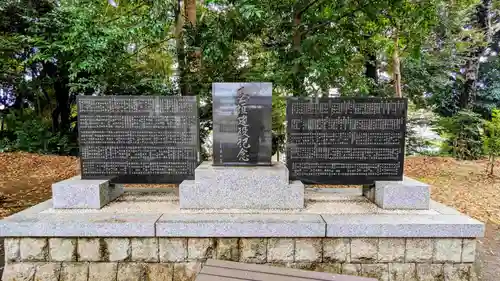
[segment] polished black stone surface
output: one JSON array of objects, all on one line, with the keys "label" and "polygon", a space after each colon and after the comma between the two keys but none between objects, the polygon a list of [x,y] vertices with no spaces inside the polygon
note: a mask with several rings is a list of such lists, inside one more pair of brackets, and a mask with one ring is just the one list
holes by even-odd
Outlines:
[{"label": "polished black stone surface", "polygon": [[199,162],[199,127],[197,103],[196,97],[132,96],[107,96],[103,97],[85,96],[79,96],[77,101],[78,107],[78,122],[82,179],[103,179],[112,177],[115,183],[179,183],[186,179],[194,179],[194,170]]},{"label": "polished black stone surface", "polygon": [[307,184],[370,184],[377,180],[401,180],[403,174],[407,105],[407,99],[397,98],[380,99],[374,98],[337,98],[311,99],[289,98],[287,102],[287,166],[289,170],[291,180],[299,180]]},{"label": "polished black stone surface", "polygon": [[213,165],[271,165],[272,141],[272,136],[271,132],[272,128],[272,83],[215,83],[212,85],[213,107]]}]

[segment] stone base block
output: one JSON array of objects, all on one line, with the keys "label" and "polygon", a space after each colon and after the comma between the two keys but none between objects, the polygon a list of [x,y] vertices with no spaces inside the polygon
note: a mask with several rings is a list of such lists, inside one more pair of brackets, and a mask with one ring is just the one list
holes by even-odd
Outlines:
[{"label": "stone base block", "polygon": [[213,166],[208,162],[204,162],[195,171],[195,181],[185,181],[179,185],[179,189],[180,209],[300,209],[304,208],[304,185],[299,181],[290,183],[288,177],[288,168],[282,163],[276,163],[272,166],[261,166],[247,167]]},{"label": "stone base block", "polygon": [[404,177],[402,181],[376,181],[374,187],[365,187],[363,193],[366,197],[383,209],[395,209],[418,210],[428,210],[430,206],[430,187],[426,184],[407,177]]},{"label": "stone base block", "polygon": [[370,277],[380,281],[444,281],[476,281],[474,267],[475,239],[449,239],[327,238],[274,238],[270,237],[248,238],[216,238],[212,237],[196,238],[146,238],[142,237],[120,238],[70,238],[64,237],[52,238],[10,238],[5,240],[7,260],[2,281],[29,280],[81,281],[106,280],[191,281],[195,279],[198,272],[207,259],[214,259],[255,264],[260,264],[347,275]]},{"label": "stone base block", "polygon": [[82,180],[80,175],[75,177],[62,181],[56,183],[52,185],[52,195],[53,207],[59,209],[99,209],[111,201],[123,194],[124,190],[122,185],[109,184],[109,180]]}]

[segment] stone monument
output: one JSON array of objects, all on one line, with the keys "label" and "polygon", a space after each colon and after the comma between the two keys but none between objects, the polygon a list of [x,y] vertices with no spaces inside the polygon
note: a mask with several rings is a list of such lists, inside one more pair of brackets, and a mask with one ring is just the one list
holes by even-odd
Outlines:
[{"label": "stone monument", "polygon": [[212,88],[213,104],[213,156],[213,164],[205,162],[195,169],[195,180],[186,180],[179,186],[180,204],[181,209],[299,209],[304,207],[304,185],[299,181],[290,182],[288,168],[281,162],[271,163],[272,145],[271,128],[272,120],[271,116],[272,106],[272,83],[214,83]]},{"label": "stone monument", "polygon": [[407,107],[407,100],[403,98],[343,98],[288,98],[287,103],[287,165],[290,170],[290,179],[299,180],[307,184],[337,184],[366,185],[363,189],[363,195],[383,209],[429,209],[430,195],[429,186],[403,176]]},{"label": "stone monument", "polygon": [[[82,175],[54,184],[52,199],[0,220],[0,237],[5,237],[5,269],[1,281],[37,280],[76,281],[115,280],[194,281],[202,264],[211,259],[250,263],[268,263],[340,274],[373,277],[381,281],[403,280],[412,281],[475,281],[474,270],[476,238],[484,236],[484,224],[430,199],[429,186],[403,176],[406,99],[343,98],[339,99],[289,99],[287,106],[287,165],[271,162],[271,83],[216,83],[213,88],[214,104],[214,163],[198,162],[198,126],[196,97],[80,97],[78,101]],[[152,190],[122,188],[123,183],[176,183],[181,182],[178,195],[174,189]],[[305,188],[302,182],[310,184],[373,184],[365,188]]]},{"label": "stone monument", "polygon": [[186,179],[194,179],[194,169],[198,166],[200,157],[199,150],[199,123],[196,97],[124,96],[77,96],[81,175],[52,185],[54,208],[100,208],[123,193],[122,183],[179,183]]}]

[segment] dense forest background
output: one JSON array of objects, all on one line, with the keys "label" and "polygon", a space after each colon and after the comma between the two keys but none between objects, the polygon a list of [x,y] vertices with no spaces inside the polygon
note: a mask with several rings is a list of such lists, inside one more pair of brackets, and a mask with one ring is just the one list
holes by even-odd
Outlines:
[{"label": "dense forest background", "polygon": [[275,150],[282,150],[285,136],[285,96],[402,96],[410,98],[412,113],[407,138],[407,153],[422,153],[421,147],[429,144],[414,132],[412,125],[429,122],[444,140],[438,152],[464,159],[475,159],[492,153],[500,143],[490,141],[496,133],[494,109],[500,106],[500,61],[498,55],[500,47],[500,1],[483,0],[248,0],[237,1],[216,0],[1,0],[0,9],[0,151],[20,150],[40,153],[77,154],[76,95],[196,95],[200,97],[201,137],[204,142],[211,129],[211,82],[268,81],[273,83],[273,141]]}]

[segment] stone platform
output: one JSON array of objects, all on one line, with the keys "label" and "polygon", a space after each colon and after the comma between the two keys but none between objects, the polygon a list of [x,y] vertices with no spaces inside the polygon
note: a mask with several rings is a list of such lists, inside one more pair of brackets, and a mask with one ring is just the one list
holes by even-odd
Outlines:
[{"label": "stone platform", "polygon": [[204,162],[195,169],[195,180],[185,180],[179,185],[180,209],[215,209],[234,208],[267,209],[271,208],[280,209],[302,209],[304,206],[304,185],[299,181],[289,182],[289,170],[284,163],[278,162],[274,162],[272,166],[214,166],[209,162]]},{"label": "stone platform", "polygon": [[385,210],[361,195],[361,189],[305,190],[306,204],[303,210],[242,210],[232,209],[210,210],[183,210],[179,208],[179,199],[175,192],[130,190],[101,209],[54,209],[50,200],[0,221],[0,236],[5,237],[6,266],[2,281],[31,280],[33,275],[40,280],[102,280],[106,276],[118,281],[137,280],[142,276],[147,276],[146,280],[192,280],[202,262],[208,258],[254,263],[262,263],[336,273],[375,277],[382,281],[396,280],[463,281],[474,281],[475,239],[484,235],[484,224],[441,204],[431,201],[429,210]]}]

